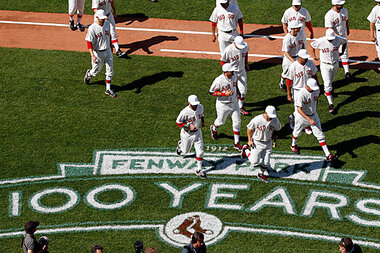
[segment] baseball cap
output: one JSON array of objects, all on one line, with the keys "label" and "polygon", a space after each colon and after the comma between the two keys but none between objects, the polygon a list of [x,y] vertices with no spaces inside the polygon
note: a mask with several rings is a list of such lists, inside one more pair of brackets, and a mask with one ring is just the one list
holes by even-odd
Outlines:
[{"label": "baseball cap", "polygon": [[316,80],[314,78],[310,78],[307,80],[307,84],[306,85],[314,91],[319,89],[319,87]]},{"label": "baseball cap", "polygon": [[95,17],[98,17],[100,19],[105,19],[109,18],[105,15],[105,11],[101,9],[98,9],[95,13]]},{"label": "baseball cap", "polygon": [[190,95],[188,98],[188,102],[192,105],[196,105],[200,104],[200,103],[197,96],[195,95]]},{"label": "baseball cap", "polygon": [[248,43],[244,42],[244,40],[242,36],[237,36],[234,41],[236,46],[238,49],[242,49],[246,48],[247,44]]},{"label": "baseball cap", "polygon": [[292,3],[292,5],[301,5],[301,0],[293,0]]},{"label": "baseball cap", "polygon": [[375,0],[376,2],[380,2],[380,0]]},{"label": "baseball cap", "polygon": [[228,2],[228,0],[219,0],[219,4],[223,4]]},{"label": "baseball cap", "polygon": [[326,30],[326,36],[327,40],[334,40],[336,37],[334,33],[334,30],[330,28]]},{"label": "baseball cap", "polygon": [[289,27],[290,29],[301,28],[303,25],[303,23],[296,21],[298,20],[294,20],[290,22],[289,23]]},{"label": "baseball cap", "polygon": [[276,112],[276,110],[274,106],[269,105],[269,106],[266,107],[265,111],[270,118],[275,118],[277,117]]},{"label": "baseball cap", "polygon": [[223,72],[233,71],[234,70],[231,64],[229,63],[225,63],[222,67]]},{"label": "baseball cap", "polygon": [[25,231],[30,234],[34,232],[37,227],[39,226],[40,222],[38,221],[30,221],[26,223],[25,226]]},{"label": "baseball cap", "polygon": [[300,49],[297,55],[302,58],[305,59],[307,59],[311,57],[307,52],[307,50],[305,49]]},{"label": "baseball cap", "polygon": [[332,5],[344,5],[345,3],[345,1],[343,0],[332,0]]}]

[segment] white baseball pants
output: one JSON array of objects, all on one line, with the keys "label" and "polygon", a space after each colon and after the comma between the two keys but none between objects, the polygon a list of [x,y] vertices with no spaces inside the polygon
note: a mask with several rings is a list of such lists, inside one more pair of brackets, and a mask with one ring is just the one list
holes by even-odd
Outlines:
[{"label": "white baseball pants", "polygon": [[224,49],[230,44],[234,42],[235,38],[235,37],[239,35],[236,29],[230,33],[226,33],[222,31],[218,31],[218,36],[219,46],[221,54],[223,54]]},{"label": "white baseball pants", "polygon": [[218,127],[222,126],[225,122],[228,116],[231,115],[233,131],[236,132],[240,132],[241,120],[240,113],[240,109],[237,101],[234,103],[225,103],[219,102],[217,99],[216,105],[217,117],[213,124],[217,127]]},{"label": "white baseball pants", "polygon": [[[346,48],[342,55],[341,54],[340,58],[342,61],[343,62],[348,62],[349,58],[348,51],[348,42],[345,43],[346,47]],[[343,46],[342,44],[339,48],[339,53],[341,53],[343,48]]]},{"label": "white baseball pants", "polygon": [[380,27],[378,28],[376,28],[375,37],[376,37],[376,41],[375,43],[378,56],[378,57],[380,61]]},{"label": "white baseball pants", "polygon": [[269,167],[270,165],[270,158],[272,151],[272,140],[269,140],[265,142],[254,140],[255,148],[251,148],[251,152],[248,158],[252,165],[256,166],[260,164],[262,159],[262,165]]},{"label": "white baseball pants", "polygon": [[[281,77],[285,77],[289,69],[289,67],[292,63],[285,55],[283,56],[282,67],[283,71],[281,75],[283,76]],[[295,58],[297,61],[298,56],[297,58]]]},{"label": "white baseball pants", "polygon": [[108,20],[110,24],[110,28],[111,38],[112,41],[117,40],[117,36],[115,28],[115,20],[112,13],[111,12],[108,16],[109,20]]},{"label": "white baseball pants", "polygon": [[74,15],[77,10],[77,15],[83,15],[84,10],[84,6],[85,0],[69,0],[68,2],[69,8],[68,13],[70,16]]},{"label": "white baseball pants", "polygon": [[193,145],[194,145],[195,150],[196,154],[196,157],[201,158],[203,158],[204,153],[204,149],[202,133],[200,129],[196,132],[191,133],[187,133],[185,130],[181,129],[180,133],[180,137],[181,141],[180,148],[183,153],[184,154],[189,153]]},{"label": "white baseball pants", "polygon": [[308,120],[307,120],[303,117],[296,111],[295,116],[295,124],[293,132],[293,136],[297,138],[301,135],[302,132],[305,127],[310,126],[314,135],[319,142],[321,142],[325,141],[325,136],[323,132],[322,131],[320,120],[317,113],[315,113],[311,116],[309,116],[310,118],[314,120],[316,124],[315,126],[311,126]]},{"label": "white baseball pants", "polygon": [[320,66],[321,74],[324,84],[324,88],[325,92],[331,92],[333,89],[332,85],[339,67],[339,63],[338,61],[333,64],[329,64],[321,62]]},{"label": "white baseball pants", "polygon": [[239,91],[240,95],[241,98],[245,98],[245,97],[247,93],[247,74],[245,69],[243,69],[243,70],[237,73],[237,87]]},{"label": "white baseball pants", "polygon": [[106,70],[105,74],[106,76],[106,80],[110,80],[113,75],[113,55],[111,50],[110,48],[104,51],[95,51],[94,49],[94,55],[98,60],[95,64],[91,59],[92,67],[92,68],[90,72],[91,76],[95,76],[102,70],[104,63],[106,66]]}]

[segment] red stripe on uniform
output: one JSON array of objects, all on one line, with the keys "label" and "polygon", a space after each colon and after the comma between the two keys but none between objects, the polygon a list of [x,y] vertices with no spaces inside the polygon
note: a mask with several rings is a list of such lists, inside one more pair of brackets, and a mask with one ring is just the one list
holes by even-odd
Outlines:
[{"label": "red stripe on uniform", "polygon": [[324,142],[320,142],[320,144],[321,146],[325,146],[326,144],[325,140]]},{"label": "red stripe on uniform", "polygon": [[93,47],[92,42],[88,41],[87,40],[87,45],[88,49],[93,49]]},{"label": "red stripe on uniform", "polygon": [[342,65],[349,65],[349,63],[347,62],[342,62]]},{"label": "red stripe on uniform", "polygon": [[111,83],[111,80],[106,80],[106,83]]},{"label": "red stripe on uniform", "polygon": [[287,83],[285,83],[289,86],[292,85],[292,80],[287,79]]},{"label": "red stripe on uniform", "polygon": [[296,139],[298,138],[293,136],[293,139],[298,140]]},{"label": "red stripe on uniform", "polygon": [[197,162],[198,161],[202,161],[203,159],[204,158],[196,157]]},{"label": "red stripe on uniform", "polygon": [[234,131],[232,132],[236,135],[240,135],[240,132],[236,132]]},{"label": "red stripe on uniform", "polygon": [[212,22],[212,26],[217,26],[217,23],[216,22]]},{"label": "red stripe on uniform", "polygon": [[115,43],[119,42],[117,41],[119,40],[113,40],[110,42]]},{"label": "red stripe on uniform", "polygon": [[244,101],[245,98],[239,97],[238,99],[242,101]]},{"label": "red stripe on uniform", "polygon": [[176,123],[179,128],[181,128],[186,124],[184,123],[180,124],[176,122]]},{"label": "red stripe on uniform", "polygon": [[326,97],[327,96],[331,96],[331,93],[329,92],[325,92]]},{"label": "red stripe on uniform", "polygon": [[227,62],[225,62],[221,60],[221,64],[222,66]]}]

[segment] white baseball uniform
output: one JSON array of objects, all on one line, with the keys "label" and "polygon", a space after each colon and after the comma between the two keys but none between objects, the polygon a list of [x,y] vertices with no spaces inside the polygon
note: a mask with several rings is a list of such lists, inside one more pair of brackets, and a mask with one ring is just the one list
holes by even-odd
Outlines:
[{"label": "white baseball uniform", "polygon": [[[92,0],[92,9],[100,9],[104,10],[110,24],[111,30],[111,35],[112,43],[114,43],[118,40],[115,28],[116,23],[112,13],[112,4],[113,0]],[[118,50],[118,49],[119,48],[115,49]]]},{"label": "white baseball uniform", "polygon": [[102,26],[101,26],[95,22],[89,27],[85,40],[91,43],[95,56],[98,60],[95,62],[91,61],[92,65],[92,69],[90,71],[90,76],[95,76],[102,70],[104,63],[106,66],[106,80],[110,82],[113,75],[113,56],[110,44],[110,23],[106,20]]},{"label": "white baseball uniform", "polygon": [[76,14],[74,13],[77,12],[78,19],[82,17],[84,12],[84,6],[85,0],[69,0],[68,3],[69,7],[68,12],[69,16],[72,17]]},{"label": "white baseball uniform", "polygon": [[295,126],[293,132],[293,136],[297,138],[301,135],[302,131],[305,127],[310,126],[314,135],[319,142],[325,142],[325,136],[322,130],[321,125],[317,111],[317,106],[319,94],[319,89],[315,91],[309,92],[304,86],[295,96],[295,102],[296,108],[301,107],[304,113],[308,116],[315,121],[316,125],[312,126],[309,121],[299,114],[297,108],[295,111]]},{"label": "white baseball uniform", "polygon": [[333,89],[332,84],[335,78],[339,65],[339,47],[345,44],[347,40],[344,38],[338,36],[331,42],[325,37],[320,38],[311,43],[311,47],[315,49],[319,49],[320,55],[320,69],[322,77],[324,84],[324,89],[326,93],[330,93]]},{"label": "white baseball uniform", "polygon": [[243,16],[238,6],[231,4],[225,9],[219,4],[214,9],[210,17],[210,21],[217,24],[218,32],[218,37],[220,52],[223,53],[224,49],[231,43],[233,42],[235,38],[238,34],[237,30],[238,20],[242,18]]},{"label": "white baseball uniform", "polygon": [[294,62],[289,66],[288,72],[285,77],[286,78],[292,81],[292,91],[293,99],[295,99],[295,94],[304,87],[306,86],[307,80],[316,74],[318,70],[314,63],[312,61],[308,60],[305,65],[302,65],[298,60]]},{"label": "white baseball uniform", "polygon": [[232,96],[217,96],[216,103],[217,118],[214,122],[214,125],[216,128],[222,126],[225,122],[228,116],[231,115],[233,129],[234,133],[240,133],[241,120],[240,116],[240,112],[237,97],[237,86],[236,75],[234,74],[231,79],[226,78],[226,77],[223,73],[214,80],[210,88],[209,92],[212,94],[217,91],[224,92],[230,90],[234,92]]},{"label": "white baseball uniform", "polygon": [[264,114],[260,114],[252,119],[247,126],[247,128],[253,131],[252,140],[255,146],[249,150],[245,151],[248,158],[251,163],[255,166],[259,165],[262,158],[262,162],[265,167],[270,167],[270,158],[272,150],[272,137],[273,131],[279,131],[282,127],[280,122],[279,122],[278,118],[272,118],[269,122],[264,118]]},{"label": "white baseball uniform", "polygon": [[[293,7],[289,7],[284,13],[282,17],[281,22],[289,25],[290,22],[296,20],[301,23],[303,24],[303,25],[300,30],[299,34],[303,41],[306,49],[306,40],[305,27],[305,23],[311,21],[311,17],[309,13],[305,8],[301,7],[299,11],[296,11]],[[291,30],[288,25],[288,33]]]},{"label": "white baseball uniform", "polygon": [[[287,33],[284,38],[283,40],[282,51],[284,52],[288,52],[293,59],[297,61],[297,55],[299,50],[306,47],[305,46],[304,41],[301,34],[299,33],[295,36],[294,37],[291,33]],[[289,67],[292,63],[286,56],[284,53],[282,64],[283,73],[282,71],[282,77],[285,77],[288,71]]]},{"label": "white baseball uniform", "polygon": [[247,75],[245,67],[245,62],[248,55],[249,48],[248,44],[244,49],[237,49],[233,42],[232,44],[228,45],[223,52],[221,57],[221,61],[228,63],[230,63],[234,69],[234,75],[236,75],[237,81],[237,85],[240,95],[241,98],[245,98],[247,91]]},{"label": "white baseball uniform", "polygon": [[[346,9],[342,8],[339,13],[332,9],[331,9],[326,13],[325,18],[325,27],[328,28],[332,28],[336,34],[343,38],[347,39],[347,27],[346,23],[348,20],[348,13]],[[346,42],[346,48],[341,57],[343,63],[344,62],[348,62],[349,58],[348,53],[348,39]],[[340,46],[339,51],[343,50]]]},{"label": "white baseball uniform", "polygon": [[[184,154],[188,153],[191,149],[194,144],[197,160],[202,159],[204,154],[203,140],[201,128],[202,124],[202,119],[204,116],[204,108],[200,103],[195,111],[189,106],[186,107],[181,111],[176,120],[177,125],[182,126],[180,132],[180,137],[181,141],[180,148],[181,152]],[[189,126],[190,124],[196,127],[194,130],[189,130]]]},{"label": "white baseball uniform", "polygon": [[375,24],[375,36],[376,40],[375,45],[376,43],[376,48],[378,55],[379,60],[380,58],[380,5],[376,5],[372,10],[368,17],[367,16],[368,21]]}]

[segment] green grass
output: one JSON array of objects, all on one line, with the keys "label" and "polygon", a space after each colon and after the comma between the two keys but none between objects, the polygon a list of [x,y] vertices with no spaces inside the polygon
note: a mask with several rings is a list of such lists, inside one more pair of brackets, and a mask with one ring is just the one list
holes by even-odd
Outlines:
[{"label": "green grass", "polygon": [[[114,59],[114,68],[113,88],[118,91],[118,98],[112,99],[104,94],[104,72],[93,78],[88,86],[83,84],[83,76],[90,63],[89,53],[0,48],[3,63],[0,68],[0,74],[2,78],[0,100],[1,135],[0,155],[1,179],[57,174],[56,163],[91,163],[93,150],[155,147],[175,149],[180,134],[175,122],[178,113],[187,105],[187,95],[197,94],[205,109],[206,126],[211,125],[216,116],[215,107],[215,98],[207,93],[214,78],[220,74],[220,62],[212,60],[205,60],[135,56],[130,59]],[[89,224],[112,222],[149,221],[166,221],[177,214],[195,211],[206,212],[217,216],[225,222],[296,228],[311,231],[326,231],[336,236],[351,235],[356,237],[380,238],[378,228],[360,226],[346,220],[331,220],[325,210],[317,210],[312,217],[301,217],[301,212],[310,191],[315,190],[335,192],[349,197],[349,205],[342,210],[342,217],[357,211],[354,205],[357,200],[364,198],[378,199],[378,192],[360,190],[356,187],[341,187],[334,184],[308,184],[277,181],[270,184],[262,184],[254,179],[210,178],[201,189],[188,195],[180,208],[171,208],[167,193],[154,184],[155,180],[168,182],[180,188],[201,180],[194,175],[189,177],[143,178],[79,178],[18,185],[1,188],[0,229],[21,229],[28,219],[39,219],[42,224],[41,228],[62,224],[74,223]],[[365,181],[380,184],[379,167],[379,109],[379,74],[372,70],[351,70],[356,80],[348,85],[343,80],[343,70],[339,69],[335,85],[335,103],[340,107],[338,116],[328,114],[326,97],[320,97],[319,114],[329,147],[335,153],[340,153],[342,170],[368,170]],[[278,107],[278,116],[284,127],[276,151],[289,151],[291,136],[287,119],[293,108],[278,87],[281,65],[252,63],[248,78],[248,93],[245,107],[255,115],[260,114],[269,103]],[[58,252],[68,248],[72,252],[85,252],[95,243],[103,244],[109,252],[132,252],[133,242],[141,238],[145,245],[155,246],[161,252],[176,252],[180,250],[159,240],[154,230],[138,230],[140,231],[69,233],[48,235],[52,239],[51,252]],[[272,252],[294,252],[294,247],[303,252],[337,252],[337,243],[235,232],[231,232],[225,239],[209,248],[209,252]],[[118,183],[131,186],[137,194],[133,203],[119,210],[107,211],[90,208],[83,200],[86,193],[95,187],[109,183]],[[67,187],[80,193],[80,201],[76,207],[59,215],[37,213],[30,208],[28,202],[34,193],[50,187]],[[239,191],[236,199],[219,201],[244,204],[244,210],[234,211],[205,208],[208,192],[213,183],[249,184],[249,191]],[[282,208],[268,207],[258,212],[247,212],[246,209],[276,187],[285,187],[293,200],[297,215],[285,215]],[[8,217],[8,197],[11,191],[22,191],[22,214],[17,217]],[[322,155],[322,150],[314,137],[303,134],[300,138],[301,153]],[[19,238],[1,239],[0,251],[15,252],[19,250]],[[204,143],[227,144],[232,153],[232,140],[226,137],[213,142],[206,127],[203,131]],[[117,192],[111,191],[98,196],[101,201],[109,204],[123,196]],[[56,206],[65,202],[65,197],[52,195],[43,199],[42,204]],[[232,137],[231,123],[229,118],[219,132]],[[245,127],[252,117],[244,117],[242,121],[242,140],[246,142]],[[362,214],[363,218],[374,219],[379,216]],[[365,252],[376,252],[374,248],[365,248]]]},{"label": "green grass", "polygon": [[[149,17],[154,18],[162,18],[192,20],[208,20],[215,5],[215,0],[194,0],[190,1],[176,0],[162,0],[158,3],[152,3],[146,0],[140,0],[138,1],[115,1],[118,15],[127,14],[143,13]],[[245,23],[270,24],[281,24],[281,18],[284,11],[291,6],[291,0],[282,1],[268,0],[238,0],[239,4],[244,16]],[[17,0],[10,3],[4,0],[0,0],[0,4],[4,10],[10,10],[59,13],[67,13],[68,9],[68,5],[67,1],[57,0],[45,1],[33,0],[27,1]],[[347,2],[345,6],[348,10],[350,19],[350,26],[354,29],[369,29],[369,24],[366,18],[375,4],[374,0],[352,0]],[[324,27],[324,16],[331,7],[331,0],[303,0],[303,6],[310,11],[312,18],[312,25],[318,27]],[[87,0],[85,4],[85,14],[92,14],[91,5],[91,1]]]}]

